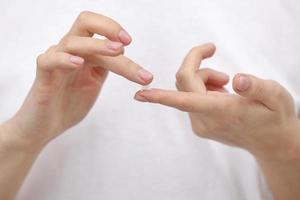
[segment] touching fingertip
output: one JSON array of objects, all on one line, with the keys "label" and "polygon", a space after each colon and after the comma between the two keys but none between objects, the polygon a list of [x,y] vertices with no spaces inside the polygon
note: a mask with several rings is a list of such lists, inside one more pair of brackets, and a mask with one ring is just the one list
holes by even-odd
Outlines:
[{"label": "touching fingertip", "polygon": [[136,94],[134,98],[136,100],[142,102],[148,102],[147,98],[138,94]]},{"label": "touching fingertip", "polygon": [[145,85],[149,84],[153,79],[153,74],[146,70],[141,68],[141,69],[138,70],[137,75],[139,80]]},{"label": "touching fingertip", "polygon": [[119,38],[121,42],[125,45],[129,45],[131,43],[132,39],[130,35],[124,30],[121,30],[119,33]]}]

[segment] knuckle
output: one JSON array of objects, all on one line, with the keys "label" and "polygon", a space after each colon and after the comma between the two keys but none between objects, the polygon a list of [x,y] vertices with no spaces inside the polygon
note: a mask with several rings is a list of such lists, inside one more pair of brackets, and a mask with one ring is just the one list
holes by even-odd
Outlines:
[{"label": "knuckle", "polygon": [[52,45],[47,49],[46,53],[50,53],[55,51],[57,49],[57,45]]},{"label": "knuckle", "polygon": [[116,73],[122,76],[128,77],[128,76],[132,78],[133,78],[133,75],[135,71],[133,64],[133,62],[132,61],[128,59],[124,59],[123,61],[122,59],[122,66],[125,66],[123,67],[115,67],[114,70],[115,68],[115,73]]},{"label": "knuckle", "polygon": [[189,52],[190,53],[198,53],[198,52],[201,47],[197,46],[195,46],[191,48]]},{"label": "knuckle", "polygon": [[264,95],[265,91],[264,85],[260,84],[259,85],[255,85],[257,86],[253,88],[253,92],[256,96],[260,97]]},{"label": "knuckle", "polygon": [[85,22],[89,17],[92,13],[93,12],[87,11],[83,11],[78,15],[77,22],[80,23],[85,23]]},{"label": "knuckle", "polygon": [[36,63],[38,68],[43,68],[44,66],[44,60],[45,54],[44,53],[39,55],[38,55],[36,59]]},{"label": "knuckle", "polygon": [[202,81],[206,84],[206,82],[207,82],[210,75],[214,73],[213,72],[212,69],[208,68],[201,68],[203,69],[199,69],[196,73],[201,77]]},{"label": "knuckle", "polygon": [[183,89],[182,87],[176,80],[175,85],[178,91],[184,90]]},{"label": "knuckle", "polygon": [[126,49],[122,48],[116,53],[116,56],[120,55],[124,55],[125,54],[125,50]]},{"label": "knuckle", "polygon": [[73,46],[73,38],[69,36],[70,37],[66,37],[62,39],[60,44],[63,49],[66,50],[72,50]]},{"label": "knuckle", "polygon": [[279,99],[285,95],[285,92],[281,85],[277,82],[273,80],[270,80],[269,82],[271,90],[272,90],[273,95],[275,98],[279,98]]},{"label": "knuckle", "polygon": [[197,55],[199,57],[200,55],[201,61],[203,56],[202,55],[202,46],[196,46],[194,47],[191,49],[190,48],[189,55]]},{"label": "knuckle", "polygon": [[109,29],[108,30],[111,35],[118,36],[119,33],[122,29],[121,25],[112,19],[110,18],[106,18],[106,25]]},{"label": "knuckle", "polygon": [[205,137],[207,135],[206,131],[207,131],[205,127],[202,125],[197,125],[193,124],[192,126],[192,130],[197,136],[201,137]]},{"label": "knuckle", "polygon": [[66,59],[64,55],[62,54],[58,55],[56,57],[57,62],[61,64],[66,64]]},{"label": "knuckle", "polygon": [[182,98],[184,97],[180,98],[179,98],[177,103],[178,105],[179,110],[187,112],[187,111],[191,111],[194,110],[194,105],[190,102],[189,102],[187,98]]},{"label": "knuckle", "polygon": [[201,70],[200,68],[198,72],[201,74],[209,74],[213,72],[214,72],[214,70],[210,68],[201,68]]},{"label": "knuckle", "polygon": [[138,65],[131,60],[130,59],[126,59],[125,61],[124,59],[124,65],[127,67],[122,69],[124,69],[124,71],[127,69],[125,68],[131,69],[135,69],[133,70],[138,69]]},{"label": "knuckle", "polygon": [[175,77],[177,82],[178,82],[179,85],[182,84],[187,80],[188,74],[185,70],[182,69],[177,72]]},{"label": "knuckle", "polygon": [[159,91],[158,91],[154,97],[153,95],[151,100],[155,103],[164,104],[165,100],[166,98],[167,100],[167,96],[165,95],[163,95],[163,93]]}]

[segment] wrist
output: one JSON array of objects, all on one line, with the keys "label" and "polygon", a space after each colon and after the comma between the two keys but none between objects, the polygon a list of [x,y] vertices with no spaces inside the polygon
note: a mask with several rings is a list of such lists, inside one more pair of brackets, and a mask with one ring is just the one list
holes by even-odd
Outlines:
[{"label": "wrist", "polygon": [[12,121],[14,120],[9,120],[0,126],[0,147],[6,151],[10,152],[11,151],[17,151],[22,152],[28,154],[37,154],[43,149],[45,145],[39,144],[27,138],[21,136],[23,135],[21,129]]},{"label": "wrist", "polygon": [[257,160],[269,162],[280,162],[297,164],[300,168],[300,123],[298,119],[296,119],[285,128],[280,135],[280,137],[276,138],[270,138],[270,144],[272,144],[268,147],[263,147],[258,150],[251,151],[251,152],[255,157]]}]

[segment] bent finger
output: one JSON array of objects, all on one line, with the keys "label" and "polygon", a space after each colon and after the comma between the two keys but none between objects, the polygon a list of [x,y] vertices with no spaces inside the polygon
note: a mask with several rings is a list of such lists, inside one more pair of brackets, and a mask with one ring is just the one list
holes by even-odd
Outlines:
[{"label": "bent finger", "polygon": [[202,81],[197,78],[196,73],[199,69],[202,60],[207,58],[213,56],[213,55],[215,51],[215,46],[210,43],[195,47],[188,53],[183,62],[176,75],[176,80],[180,86],[185,91],[197,92],[204,93],[206,90],[205,85]]},{"label": "bent finger", "polygon": [[226,74],[222,72],[217,71],[209,68],[202,68],[204,69],[200,69],[198,72],[199,75],[203,81],[205,85],[210,85],[218,87],[221,87],[225,85],[229,82],[229,76]]},{"label": "bent finger", "polygon": [[123,29],[121,25],[112,19],[103,15],[95,13],[88,11],[84,11],[79,15],[77,19],[74,23],[71,29],[67,35],[73,35],[91,37],[95,34],[98,34],[104,36],[109,39],[109,40],[122,42],[125,45],[129,45],[132,40],[131,36]]},{"label": "bent finger", "polygon": [[47,71],[57,69],[75,69],[79,67],[83,66],[83,65],[85,61],[82,57],[75,56],[71,54],[63,52],[52,52],[54,53],[49,53],[41,54],[37,59],[37,65],[38,69],[46,70]]},{"label": "bent finger", "polygon": [[82,56],[82,57],[93,54],[96,54],[108,56],[117,56],[124,53],[124,45],[120,42],[116,42],[108,40],[104,40],[93,38],[87,37],[73,36],[69,36],[71,37],[66,37],[62,39],[58,46],[59,46],[58,51],[61,51],[76,55]]}]

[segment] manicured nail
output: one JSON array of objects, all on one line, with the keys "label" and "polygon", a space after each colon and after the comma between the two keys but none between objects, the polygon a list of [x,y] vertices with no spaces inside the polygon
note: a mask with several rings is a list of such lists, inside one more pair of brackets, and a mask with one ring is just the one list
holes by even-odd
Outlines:
[{"label": "manicured nail", "polygon": [[141,81],[146,82],[146,83],[153,79],[153,75],[149,72],[144,69],[140,69],[139,71],[138,69],[138,76],[140,80],[141,78]]},{"label": "manicured nail", "polygon": [[79,65],[83,65],[84,61],[84,59],[80,57],[76,56],[71,56],[70,58],[70,62],[72,62],[74,64]]},{"label": "manicured nail", "polygon": [[119,38],[121,42],[125,45],[129,45],[131,43],[132,39],[131,37],[126,31],[122,30],[119,32]]},{"label": "manicured nail", "polygon": [[247,90],[248,88],[249,90],[250,84],[250,79],[246,76],[242,75],[240,76],[239,76],[237,84],[237,89],[242,92]]},{"label": "manicured nail", "polygon": [[148,101],[144,96],[136,95],[135,95],[134,99],[141,102],[148,102]]},{"label": "manicured nail", "polygon": [[123,44],[119,42],[107,41],[106,44],[107,48],[109,48],[111,50],[116,51],[120,49],[123,45]]}]

